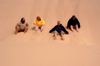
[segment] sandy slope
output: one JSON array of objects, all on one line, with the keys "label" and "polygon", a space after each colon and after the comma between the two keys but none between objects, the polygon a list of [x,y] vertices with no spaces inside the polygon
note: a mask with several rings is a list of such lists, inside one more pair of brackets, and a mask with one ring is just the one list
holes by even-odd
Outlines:
[{"label": "sandy slope", "polygon": [[[91,0],[93,1],[87,0],[26,0],[28,1],[20,0],[0,0],[0,29],[1,27],[0,34],[0,66],[60,66],[64,65],[63,66],[69,65],[67,66],[98,66],[100,65],[99,61],[100,61],[100,43],[99,39],[100,35],[99,26],[100,18],[99,13],[100,15],[100,4],[99,6],[100,1],[98,0]],[[71,17],[72,15],[76,15],[76,16],[79,20],[81,24],[81,28],[77,34],[76,30],[74,33],[69,30],[68,30],[70,34],[64,36],[65,40],[63,41],[61,41],[59,35],[57,40],[53,40],[53,34],[50,34],[48,33],[50,29],[56,25],[57,21],[59,21],[60,20],[62,24],[66,27],[68,21]],[[14,34],[15,28],[14,28],[17,23],[21,21],[19,20],[23,17],[25,17],[27,22],[29,23],[29,29],[27,33],[26,34],[20,33],[16,35]],[[41,16],[44,20],[46,23],[44,31],[42,33],[40,32],[37,33],[33,30],[31,29],[34,27],[33,22],[36,18],[36,16]]]}]

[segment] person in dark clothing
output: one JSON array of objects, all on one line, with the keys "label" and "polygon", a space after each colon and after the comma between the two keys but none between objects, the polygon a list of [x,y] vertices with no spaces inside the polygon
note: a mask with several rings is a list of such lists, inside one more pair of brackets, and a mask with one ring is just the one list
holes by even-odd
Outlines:
[{"label": "person in dark clothing", "polygon": [[67,26],[67,28],[71,30],[73,33],[73,29],[77,29],[76,30],[78,33],[78,29],[81,27],[79,22],[77,18],[73,15],[71,18],[72,19],[69,19]]},{"label": "person in dark clothing", "polygon": [[60,35],[62,40],[64,40],[63,36],[64,32],[66,34],[68,34],[68,30],[67,32],[66,30],[62,25],[60,22],[61,21],[58,21],[56,26],[49,31],[49,33],[55,32],[54,33],[54,39],[56,39],[56,36],[59,34]]}]

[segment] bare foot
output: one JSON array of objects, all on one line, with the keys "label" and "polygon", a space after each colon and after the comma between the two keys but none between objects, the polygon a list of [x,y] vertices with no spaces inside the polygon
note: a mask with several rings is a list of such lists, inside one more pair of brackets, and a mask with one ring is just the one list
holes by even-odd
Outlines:
[{"label": "bare foot", "polygon": [[54,41],[55,40],[58,38],[54,37]]},{"label": "bare foot", "polygon": [[16,36],[18,32],[16,32],[15,34]]},{"label": "bare foot", "polygon": [[78,30],[75,31],[80,32]]},{"label": "bare foot", "polygon": [[61,40],[64,40],[63,36],[62,38],[61,36]]},{"label": "bare foot", "polygon": [[25,31],[24,34],[26,33]]},{"label": "bare foot", "polygon": [[36,29],[36,34],[38,32]]},{"label": "bare foot", "polygon": [[70,31],[75,32],[73,30]]},{"label": "bare foot", "polygon": [[42,29],[41,32],[43,31]]}]

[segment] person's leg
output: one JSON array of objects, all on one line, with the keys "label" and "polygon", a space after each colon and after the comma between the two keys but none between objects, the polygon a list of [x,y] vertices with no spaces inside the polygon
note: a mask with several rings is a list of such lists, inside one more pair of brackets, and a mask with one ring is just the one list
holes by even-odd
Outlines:
[{"label": "person's leg", "polygon": [[74,32],[73,27],[71,24],[70,28],[72,32]]},{"label": "person's leg", "polygon": [[41,26],[40,30],[41,28],[41,33],[43,31],[44,27],[45,26]]},{"label": "person's leg", "polygon": [[27,32],[28,28],[29,27],[25,27],[24,32],[25,34]]},{"label": "person's leg", "polygon": [[17,25],[15,29],[16,31],[15,35],[16,34],[17,34],[20,29],[19,25],[18,27]]},{"label": "person's leg", "polygon": [[75,28],[78,33],[78,25],[75,25]]},{"label": "person's leg", "polygon": [[38,30],[38,26],[36,26],[35,29],[36,33]]},{"label": "person's leg", "polygon": [[61,36],[61,40],[64,40],[63,35],[64,37],[64,32],[62,30],[60,34]]},{"label": "person's leg", "polygon": [[57,36],[58,32],[56,30],[54,33],[54,39],[57,39]]}]

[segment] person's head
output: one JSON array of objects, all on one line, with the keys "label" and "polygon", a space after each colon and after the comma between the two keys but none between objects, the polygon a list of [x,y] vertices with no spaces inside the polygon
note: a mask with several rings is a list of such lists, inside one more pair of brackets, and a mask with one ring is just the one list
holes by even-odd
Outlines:
[{"label": "person's head", "polygon": [[74,21],[76,17],[75,16],[74,14],[72,17],[72,18]]},{"label": "person's head", "polygon": [[25,18],[23,18],[25,17],[21,18],[21,22],[24,23],[25,23]]},{"label": "person's head", "polygon": [[41,21],[41,19],[38,15],[36,19],[39,21]]},{"label": "person's head", "polygon": [[61,24],[59,20],[57,23],[58,26]]}]

